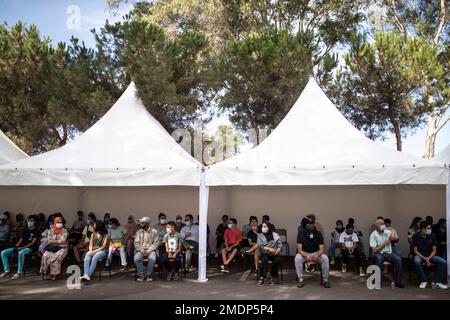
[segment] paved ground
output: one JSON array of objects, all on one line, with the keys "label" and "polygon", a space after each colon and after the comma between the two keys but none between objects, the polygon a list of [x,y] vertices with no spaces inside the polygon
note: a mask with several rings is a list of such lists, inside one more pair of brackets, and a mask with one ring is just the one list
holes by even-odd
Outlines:
[{"label": "paved ground", "polygon": [[207,270],[209,281],[200,284],[196,280],[196,273],[188,274],[186,279],[181,282],[169,282],[158,279],[152,283],[139,283],[134,281],[134,271],[124,272],[115,271],[110,279],[106,274],[100,283],[97,275],[88,285],[82,285],[81,290],[68,290],[64,280],[53,282],[49,280],[42,280],[36,271],[30,271],[24,279],[16,280],[4,279],[0,280],[0,299],[66,299],[118,299],[122,300],[133,299],[205,300],[210,299],[238,300],[251,299],[261,300],[284,299],[419,299],[439,299],[450,300],[450,290],[430,289],[418,289],[415,284],[408,284],[406,272],[405,277],[406,289],[391,289],[388,283],[384,283],[384,287],[380,290],[368,290],[366,286],[366,280],[351,272],[343,274],[339,271],[332,269],[330,281],[333,288],[326,289],[319,285],[319,273],[307,274],[304,288],[298,289],[295,282],[295,270],[286,268],[290,265],[289,260],[284,262],[284,280],[278,286],[257,288],[255,276],[249,272],[235,272],[228,274],[223,274],[211,267]]}]

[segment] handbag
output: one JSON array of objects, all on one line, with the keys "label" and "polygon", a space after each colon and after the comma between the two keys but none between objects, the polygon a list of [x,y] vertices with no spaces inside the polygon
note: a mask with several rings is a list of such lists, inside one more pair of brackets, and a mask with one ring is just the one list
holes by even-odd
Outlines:
[{"label": "handbag", "polygon": [[58,245],[52,244],[48,244],[50,245],[46,245],[44,249],[46,251],[53,252],[51,253],[56,253],[60,249]]}]

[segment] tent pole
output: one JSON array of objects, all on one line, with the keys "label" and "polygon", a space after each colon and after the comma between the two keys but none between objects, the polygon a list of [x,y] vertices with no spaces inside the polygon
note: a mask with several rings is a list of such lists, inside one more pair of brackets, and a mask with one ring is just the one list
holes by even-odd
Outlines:
[{"label": "tent pole", "polygon": [[206,169],[202,168],[201,179],[199,191],[199,244],[198,267],[198,282],[205,282],[208,280],[206,276],[207,258],[207,246],[208,242],[207,231],[208,202],[209,194],[209,187],[206,186],[205,175],[205,170]]},{"label": "tent pole", "polygon": [[449,180],[446,187],[446,232],[447,236],[446,240],[447,246],[447,281],[450,286],[450,245],[449,247],[450,239],[450,189],[450,172],[449,174]]}]

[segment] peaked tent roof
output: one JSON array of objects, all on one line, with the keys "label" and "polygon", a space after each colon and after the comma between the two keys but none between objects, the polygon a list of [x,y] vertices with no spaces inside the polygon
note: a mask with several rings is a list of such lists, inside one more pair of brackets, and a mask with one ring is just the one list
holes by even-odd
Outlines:
[{"label": "peaked tent roof", "polygon": [[448,144],[444,149],[433,158],[434,161],[442,162],[446,164],[450,165],[450,144]]},{"label": "peaked tent roof", "polygon": [[19,160],[27,157],[29,156],[25,153],[19,148],[0,130],[0,165],[2,165],[6,163]]},{"label": "peaked tent roof", "polygon": [[147,111],[141,101],[137,98],[135,84],[131,84],[109,111],[94,125],[84,133],[63,147],[26,159],[0,166],[0,185],[34,185],[69,186],[146,186],[181,185],[196,186],[200,185],[201,164],[188,154]]},{"label": "peaked tent roof", "polygon": [[404,153],[388,149],[370,140],[348,122],[327,97],[315,81],[311,79],[294,105],[283,120],[261,144],[232,158],[223,161],[208,168],[205,183],[210,186],[231,185],[370,185],[403,184],[446,184],[448,179],[447,170],[442,164],[414,157]]}]

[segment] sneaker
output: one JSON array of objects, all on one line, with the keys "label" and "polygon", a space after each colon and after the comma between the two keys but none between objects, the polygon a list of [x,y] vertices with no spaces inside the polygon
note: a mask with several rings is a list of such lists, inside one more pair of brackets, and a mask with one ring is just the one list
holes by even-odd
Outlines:
[{"label": "sneaker", "polygon": [[179,279],[178,275],[176,273],[173,277],[173,281],[178,281]]},{"label": "sneaker", "polygon": [[271,278],[268,278],[267,282],[270,286],[274,286],[275,284],[274,280],[272,279],[274,278],[269,277]]},{"label": "sneaker", "polygon": [[440,289],[444,289],[444,290],[448,289],[448,286],[444,284],[440,283],[436,283],[436,287]]},{"label": "sneaker", "polygon": [[329,281],[324,281],[323,286],[326,288],[331,288]]},{"label": "sneaker", "polygon": [[300,278],[298,281],[297,289],[298,288],[303,288],[304,287],[304,283],[303,278]]},{"label": "sneaker", "polygon": [[146,281],[149,282],[153,282],[154,280],[153,276],[149,275],[148,277],[147,275]]},{"label": "sneaker", "polygon": [[145,279],[145,277],[143,276],[139,276],[137,279],[138,282],[143,282]]},{"label": "sneaker", "polygon": [[24,277],[24,274],[22,273],[17,273],[10,279],[15,280],[16,280]]},{"label": "sneaker", "polygon": [[173,275],[170,274],[168,275],[166,280],[169,281],[171,281],[173,279]]},{"label": "sneaker", "polygon": [[359,273],[360,277],[364,277],[365,275],[365,273],[362,267],[359,268]]},{"label": "sneaker", "polygon": [[333,257],[330,262],[330,265],[335,265],[335,260]]},{"label": "sneaker", "polygon": [[421,282],[419,286],[420,289],[425,289],[427,286],[427,282]]},{"label": "sneaker", "polygon": [[346,269],[347,265],[346,264],[342,264],[342,273],[346,273]]},{"label": "sneaker", "polygon": [[120,270],[121,271],[126,271],[127,269],[127,265],[123,266],[122,266]]},{"label": "sneaker", "polygon": [[257,287],[260,287],[264,285],[264,278],[260,278],[257,283]]},{"label": "sneaker", "polygon": [[83,280],[90,281],[90,277],[86,274],[84,274],[81,278],[80,276],[80,280]]},{"label": "sneaker", "polygon": [[400,288],[405,288],[403,284],[398,282],[396,282],[395,285],[395,287]]},{"label": "sneaker", "polygon": [[11,276],[11,272],[5,272],[0,275],[0,279],[2,279],[7,278]]},{"label": "sneaker", "polygon": [[219,256],[217,252],[214,256],[216,258],[220,257]]}]

